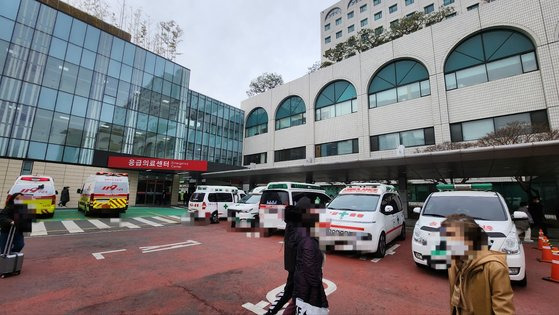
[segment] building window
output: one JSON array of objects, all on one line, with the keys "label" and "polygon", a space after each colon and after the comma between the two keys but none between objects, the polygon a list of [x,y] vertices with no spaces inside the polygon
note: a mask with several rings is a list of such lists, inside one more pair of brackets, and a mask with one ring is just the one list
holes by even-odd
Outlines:
[{"label": "building window", "polygon": [[454,0],[443,0],[443,5],[446,6],[451,4],[455,2]]},{"label": "building window", "polygon": [[405,4],[406,6],[410,5],[414,3],[414,0],[405,0]]},{"label": "building window", "polygon": [[367,9],[367,5],[365,4],[360,7],[360,12],[362,13],[366,11]]},{"label": "building window", "polygon": [[356,4],[362,0],[350,0],[348,4],[348,8]]},{"label": "building window", "polygon": [[375,75],[370,83],[368,92],[369,96],[369,108],[373,108],[414,99],[430,95],[430,90],[429,75],[427,69],[420,63],[411,59],[405,59],[393,62],[380,69]]},{"label": "building window", "polygon": [[334,8],[328,12],[325,18],[325,20],[327,20],[334,17],[335,16],[340,15],[342,11],[341,10],[339,7],[336,7]]},{"label": "building window", "polygon": [[546,110],[540,110],[531,112],[502,116],[478,120],[451,124],[450,126],[451,132],[451,141],[454,142],[478,140],[495,131],[506,127],[512,124],[520,124],[526,126],[526,132],[537,132],[549,130],[549,124]]},{"label": "building window", "polygon": [[331,36],[329,36],[325,38],[325,44],[327,44],[331,42]]},{"label": "building window", "polygon": [[342,21],[342,20],[343,19],[339,18],[335,20],[335,24],[338,25],[340,25]]},{"label": "building window", "polygon": [[430,145],[435,144],[434,127],[426,128],[393,133],[373,136],[370,137],[370,151],[379,151],[396,149],[398,146],[402,145],[406,147],[412,147]]},{"label": "building window", "polygon": [[479,8],[479,3],[475,3],[477,4],[474,4],[470,6],[467,7],[467,11],[476,10]]},{"label": "building window", "polygon": [[267,133],[268,119],[267,113],[264,109],[259,107],[255,109],[249,114],[246,122],[245,131],[245,137],[249,137],[261,134]]},{"label": "building window", "polygon": [[353,113],[357,111],[356,91],[353,85],[347,81],[343,80],[338,80],[327,85],[318,96],[315,105],[315,120],[318,121]]},{"label": "building window", "polygon": [[347,18],[350,19],[354,17],[354,11],[352,11],[347,14]]},{"label": "building window", "polygon": [[366,27],[364,26],[368,25],[368,19],[366,18],[360,21],[361,28],[362,27]]},{"label": "building window", "polygon": [[523,34],[515,31],[504,29],[496,29],[483,32],[470,37],[465,40],[460,44],[451,52],[446,61],[444,71],[445,75],[446,89],[451,90],[509,77],[533,71],[538,70],[538,66],[535,52],[535,48],[531,40]]},{"label": "building window", "polygon": [[430,5],[424,7],[424,13],[427,14],[434,12],[435,6],[434,8],[434,4],[430,4]]},{"label": "building window", "polygon": [[302,147],[292,148],[290,149],[278,150],[274,152],[274,162],[278,162],[296,160],[306,159],[306,147]]},{"label": "building window", "polygon": [[285,99],[278,107],[276,114],[275,125],[277,130],[305,124],[306,122],[305,114],[306,110],[305,108],[305,104],[302,98],[298,96],[292,96]]},{"label": "building window", "polygon": [[349,33],[353,32],[355,28],[354,29],[354,25],[350,25],[348,28],[348,33]]},{"label": "building window", "polygon": [[357,153],[359,152],[358,139],[352,139],[348,140],[319,144],[315,146],[315,158],[323,157],[341,155]]},{"label": "building window", "polygon": [[336,34],[336,39],[340,38],[341,36],[342,38],[342,31],[338,31]]},{"label": "building window", "polygon": [[375,28],[375,35],[379,36],[380,35],[384,32],[384,30],[383,26],[378,26],[380,27]]},{"label": "building window", "polygon": [[458,14],[455,12],[454,12],[450,14],[445,17],[445,19],[449,19],[454,17]]},{"label": "building window", "polygon": [[32,174],[33,166],[33,161],[25,160],[22,163],[22,167],[20,173],[20,175],[30,175]]},{"label": "building window", "polygon": [[330,23],[329,23],[324,26],[324,30],[326,31],[330,30]]},{"label": "building window", "polygon": [[395,20],[394,20],[390,22],[390,26],[391,28],[395,28],[398,27],[399,23],[399,20],[397,19]]},{"label": "building window", "polygon": [[397,11],[397,4],[395,4],[389,7],[389,13],[393,13]]},{"label": "building window", "polygon": [[265,151],[264,153],[260,153],[248,155],[245,155],[244,158],[243,165],[250,165],[251,163],[258,164],[263,164],[267,163],[267,154]]},{"label": "building window", "polygon": [[382,11],[380,11],[374,14],[374,19],[375,21],[381,19],[382,17]]},{"label": "building window", "polygon": [[381,4],[381,0],[373,0],[373,5],[375,6]]}]

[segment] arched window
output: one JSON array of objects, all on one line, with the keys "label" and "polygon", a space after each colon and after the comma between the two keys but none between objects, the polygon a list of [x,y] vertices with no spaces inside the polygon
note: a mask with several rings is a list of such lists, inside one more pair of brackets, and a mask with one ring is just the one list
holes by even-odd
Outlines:
[{"label": "arched window", "polygon": [[338,7],[334,7],[336,8],[331,9],[327,14],[325,18],[325,20],[327,20],[335,16],[340,15],[341,15],[341,9]]},{"label": "arched window", "polygon": [[305,124],[306,121],[305,114],[306,111],[304,102],[302,98],[298,96],[292,96],[285,99],[279,106],[277,110],[275,119],[276,123],[276,130],[287,128],[294,126]]},{"label": "arched window", "polygon": [[356,4],[362,0],[350,0],[348,4],[348,8]]},{"label": "arched window", "polygon": [[324,87],[317,98],[315,105],[315,120],[317,121],[344,115],[357,112],[356,91],[353,85],[347,81],[343,80],[339,80],[331,83]]},{"label": "arched window", "polygon": [[538,66],[535,52],[535,48],[531,40],[526,36],[514,30],[502,29],[495,29],[482,32],[468,38],[461,43],[451,52],[446,61],[444,69],[446,86],[447,90],[455,89],[513,76],[532,71],[538,70]]},{"label": "arched window", "polygon": [[381,68],[375,75],[371,81],[368,91],[369,97],[369,108],[378,107],[430,95],[430,90],[429,75],[427,69],[420,63],[412,59],[396,60],[388,64]]},{"label": "arched window", "polygon": [[257,135],[267,133],[268,117],[266,112],[263,108],[259,107],[249,113],[245,127],[245,137],[248,137]]}]

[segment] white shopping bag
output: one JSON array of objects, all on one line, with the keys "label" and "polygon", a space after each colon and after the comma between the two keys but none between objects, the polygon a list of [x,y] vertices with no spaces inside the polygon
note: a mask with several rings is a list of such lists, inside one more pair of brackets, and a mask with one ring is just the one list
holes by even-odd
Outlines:
[{"label": "white shopping bag", "polygon": [[329,314],[329,310],[330,309],[326,308],[317,307],[305,302],[302,299],[298,298],[296,300],[296,314],[299,315],[325,315]]}]

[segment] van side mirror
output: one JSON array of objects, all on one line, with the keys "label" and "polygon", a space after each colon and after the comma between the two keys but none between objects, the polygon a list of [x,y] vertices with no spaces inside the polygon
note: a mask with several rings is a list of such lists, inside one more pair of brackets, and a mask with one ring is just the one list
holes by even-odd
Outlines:
[{"label": "van side mirror", "polygon": [[420,214],[421,208],[422,207],[415,207],[414,209],[413,207],[413,212],[419,214]]},{"label": "van side mirror", "polygon": [[395,210],[394,209],[391,205],[387,205],[386,207],[385,205],[385,210],[383,210],[387,213],[391,213]]},{"label": "van side mirror", "polygon": [[79,194],[83,193],[82,192],[82,190],[81,189],[77,189],[76,193]]},{"label": "van side mirror", "polygon": [[521,211],[514,211],[513,216],[513,220],[526,220],[528,219],[528,215],[525,212]]}]

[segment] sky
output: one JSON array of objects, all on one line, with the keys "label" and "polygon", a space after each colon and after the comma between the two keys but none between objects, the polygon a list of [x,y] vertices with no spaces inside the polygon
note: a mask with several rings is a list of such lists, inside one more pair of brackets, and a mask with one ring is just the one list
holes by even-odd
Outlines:
[{"label": "sky", "polygon": [[[191,69],[190,89],[194,90],[239,108],[242,101],[248,98],[246,94],[250,81],[265,72],[274,72],[282,75],[285,83],[305,75],[312,64],[320,59],[320,12],[338,1],[334,0],[186,0],[128,0],[125,5],[140,8],[154,21],[176,20],[184,31],[178,50],[181,54],[174,60],[179,64]],[[123,0],[109,0],[112,7],[121,7]]]}]

